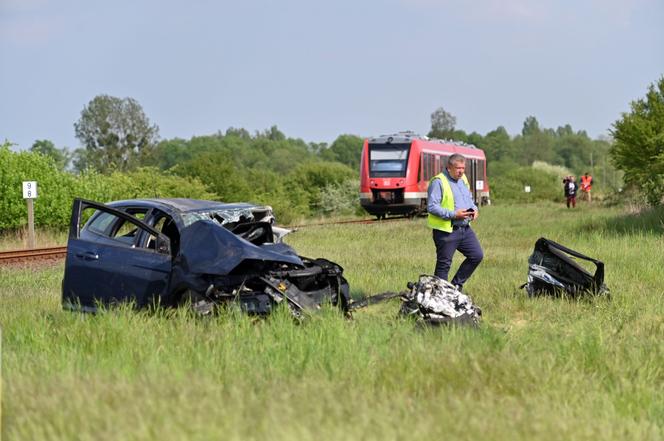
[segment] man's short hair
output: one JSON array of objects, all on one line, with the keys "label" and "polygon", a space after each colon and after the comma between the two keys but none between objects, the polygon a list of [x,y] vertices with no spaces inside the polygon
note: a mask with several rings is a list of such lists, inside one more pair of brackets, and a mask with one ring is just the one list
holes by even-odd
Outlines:
[{"label": "man's short hair", "polygon": [[455,153],[450,156],[449,157],[447,163],[448,167],[451,164],[461,163],[461,162],[465,163],[466,159],[464,156],[458,153]]}]

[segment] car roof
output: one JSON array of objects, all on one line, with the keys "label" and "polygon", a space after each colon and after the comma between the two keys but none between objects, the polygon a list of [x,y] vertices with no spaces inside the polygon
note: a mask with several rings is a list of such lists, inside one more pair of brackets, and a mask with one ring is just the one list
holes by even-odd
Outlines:
[{"label": "car roof", "polygon": [[131,199],[111,202],[106,205],[113,207],[138,206],[154,208],[169,209],[173,211],[182,213],[224,209],[222,210],[234,209],[258,207],[258,205],[247,203],[224,203],[216,201],[202,200],[183,198],[150,198],[146,199]]}]

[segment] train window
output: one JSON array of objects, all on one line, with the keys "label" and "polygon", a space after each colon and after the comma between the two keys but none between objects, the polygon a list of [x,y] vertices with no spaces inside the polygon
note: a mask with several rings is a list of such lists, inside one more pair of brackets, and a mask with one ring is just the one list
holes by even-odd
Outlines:
[{"label": "train window", "polygon": [[429,180],[437,174],[435,170],[436,156],[432,154],[428,153],[422,153],[423,174],[424,180]]},{"label": "train window", "polygon": [[423,172],[424,180],[428,180],[430,179],[429,168],[429,156],[431,156],[427,154],[423,154]]},{"label": "train window", "polygon": [[439,168],[440,166],[440,171],[444,170],[447,166],[449,157],[444,155],[440,157],[440,163]]},{"label": "train window", "polygon": [[424,180],[428,180],[430,179],[429,168],[429,161],[430,155],[423,152],[422,157],[423,178]]},{"label": "train window", "polygon": [[405,177],[409,152],[410,148],[410,144],[369,144],[369,168],[371,177]]},{"label": "train window", "polygon": [[425,180],[427,180],[426,165],[426,154],[423,153],[421,156],[420,166],[420,170],[418,174],[418,181]]}]

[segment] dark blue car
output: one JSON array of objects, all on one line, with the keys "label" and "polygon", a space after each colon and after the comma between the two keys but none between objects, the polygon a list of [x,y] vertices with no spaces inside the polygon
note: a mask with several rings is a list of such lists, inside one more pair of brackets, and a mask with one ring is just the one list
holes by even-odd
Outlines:
[{"label": "dark blue car", "polygon": [[201,314],[211,313],[223,305],[235,303],[248,313],[267,314],[279,303],[285,302],[295,316],[304,311],[319,308],[329,302],[347,312],[350,300],[348,284],[339,265],[325,259],[311,259],[300,256],[280,239],[289,231],[275,226],[271,207],[242,203],[226,204],[217,202],[187,199],[141,199],[120,201],[104,204],[76,198],[73,205],[62,291],[62,304],[65,309],[95,312],[100,304],[107,306],[129,301],[138,307],[157,305],[169,307],[186,305]]}]

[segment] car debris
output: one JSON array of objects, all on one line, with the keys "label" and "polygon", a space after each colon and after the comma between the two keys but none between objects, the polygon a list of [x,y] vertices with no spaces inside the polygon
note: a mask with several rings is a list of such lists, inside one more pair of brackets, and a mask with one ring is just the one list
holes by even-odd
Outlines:
[{"label": "car debris", "polygon": [[[556,296],[567,295],[574,297],[586,294],[597,295],[609,295],[609,290],[604,283],[604,262],[590,257],[566,247],[551,240],[541,237],[536,241],[533,253],[528,260],[529,266],[527,282],[520,287],[525,289],[529,296],[544,294]],[[591,262],[596,266],[595,275],[591,273],[574,260],[575,258]]]},{"label": "car debris", "polygon": [[352,302],[349,307],[350,312],[398,297],[402,300],[399,312],[400,316],[415,318],[418,323],[435,326],[442,325],[469,325],[474,327],[479,325],[482,313],[481,309],[473,303],[470,297],[460,291],[453,285],[447,281],[432,275],[420,275],[418,282],[408,282],[407,286],[409,290],[400,292],[387,292],[367,297],[362,300]]},{"label": "car debris", "polygon": [[456,289],[454,285],[443,279],[430,275],[420,275],[418,282],[407,284],[410,291],[402,295],[401,315],[418,319],[422,323],[435,326],[452,324],[478,326],[482,313],[481,309],[474,304],[469,296]]},{"label": "car debris", "polygon": [[271,207],[243,203],[233,204],[187,199],[136,199],[103,204],[76,198],[73,205],[62,289],[63,309],[95,312],[98,307],[128,302],[140,307],[158,304],[167,307],[188,306],[198,314],[211,314],[226,305],[237,305],[248,314],[267,315],[280,303],[285,303],[294,316],[300,317],[307,311],[318,309],[329,303],[348,313],[350,291],[341,266],[324,258],[312,259],[298,255],[293,248],[282,242],[288,230],[274,226],[275,221]]}]

